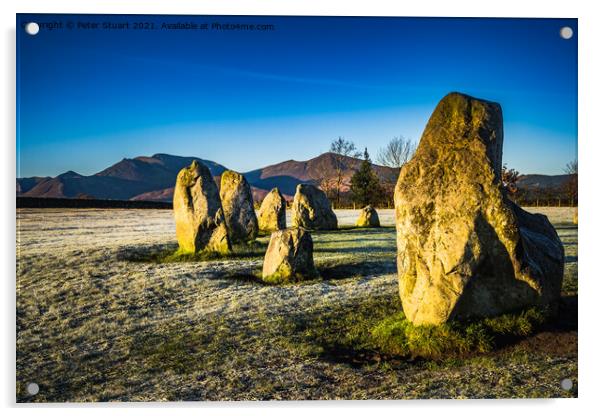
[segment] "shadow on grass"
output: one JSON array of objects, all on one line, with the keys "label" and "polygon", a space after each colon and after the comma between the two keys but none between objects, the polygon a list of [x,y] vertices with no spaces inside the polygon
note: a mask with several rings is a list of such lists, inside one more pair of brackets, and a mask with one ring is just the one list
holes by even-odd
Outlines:
[{"label": "shadow on grass", "polygon": [[578,229],[578,225],[577,225],[570,223],[557,223],[553,225],[556,230],[576,230]]},{"label": "shadow on grass", "polygon": [[[391,250],[390,254],[374,255],[369,256],[369,260],[359,260],[351,261],[347,258],[332,260],[316,260],[316,267],[320,276],[295,283],[285,283],[277,284],[264,282],[261,278],[261,268],[255,268],[251,271],[247,272],[236,271],[232,274],[215,271],[216,276],[240,281],[255,282],[267,285],[279,285],[311,284],[325,280],[384,275],[396,273],[395,250]],[[165,244],[138,246],[124,246],[118,250],[116,256],[118,260],[139,263],[162,264],[184,262],[203,262],[225,260],[263,260],[267,247],[267,242],[261,241],[255,241],[249,244],[235,245],[231,254],[223,255],[212,253],[184,254],[179,252],[177,244]],[[315,252],[340,253],[373,253],[382,252],[382,249],[372,248],[351,248],[345,247],[340,249],[330,248],[316,249]]]},{"label": "shadow on grass", "polygon": [[[394,259],[396,252],[396,248],[394,245],[390,246],[365,246],[357,245],[359,246],[348,247],[350,246],[333,248],[326,247],[322,248],[318,247],[314,249],[314,253],[359,253],[357,254],[365,253],[369,253],[380,252],[385,253],[389,252]],[[354,244],[357,243],[361,244],[363,242],[370,243],[379,240],[367,239],[360,239],[352,241]],[[390,242],[390,240],[381,240],[384,241]]]},{"label": "shadow on grass", "polygon": [[395,226],[369,227],[343,226],[342,226],[335,230],[316,230],[310,231],[312,235],[343,234],[357,233],[368,234],[380,234],[389,232],[391,233],[395,233]]},{"label": "shadow on grass", "polygon": [[[316,357],[323,361],[346,364],[352,367],[377,366],[399,369],[441,363],[462,363],[464,359],[479,355],[503,354],[505,348],[519,343],[524,350],[535,353],[560,354],[572,353],[575,348],[577,323],[577,296],[563,297],[558,315],[547,317],[544,311],[533,308],[495,318],[462,323],[454,323],[433,327],[415,327],[408,322],[400,311],[401,304],[397,296],[387,294],[372,297],[361,302],[350,302],[336,309],[331,308],[294,312],[280,320],[265,321],[266,342],[274,343],[274,348],[282,343],[302,356]],[[225,316],[216,316],[214,320],[203,325],[203,329],[177,326],[135,336],[132,346],[130,358],[147,372],[156,373],[172,371],[183,376],[231,359],[232,353],[239,349],[240,335],[249,329],[240,327]],[[262,333],[256,333],[257,339],[263,339]],[[275,333],[277,338],[267,342]],[[572,330],[573,336],[567,336]]]},{"label": "shadow on grass", "polygon": [[561,297],[558,307],[558,312],[553,320],[551,320],[545,324],[541,329],[552,332],[556,332],[577,331],[578,327],[578,294],[572,294],[570,295],[565,295]]},{"label": "shadow on grass", "polygon": [[351,262],[345,262],[327,261],[317,262],[316,266],[321,278],[325,280],[336,279],[342,279],[354,277],[358,277],[375,276],[396,273],[396,269],[395,256],[391,258],[384,258],[381,260],[374,260]]},{"label": "shadow on grass", "polygon": [[256,240],[245,244],[240,244],[234,245],[231,253],[227,254],[208,252],[201,252],[193,254],[180,252],[177,244],[148,245],[144,246],[129,246],[121,247],[117,253],[117,259],[123,261],[160,264],[161,263],[196,262],[237,259],[262,259],[267,249],[267,242],[259,241]]},{"label": "shadow on grass", "polygon": [[348,364],[354,367],[368,366],[381,364],[391,367],[401,367],[422,362],[440,362],[447,360],[463,359],[484,354],[497,354],[520,343],[527,351],[552,354],[564,354],[576,351],[577,309],[577,296],[566,296],[561,299],[558,312],[552,315],[548,310],[535,307],[497,317],[463,322],[453,322],[436,326],[413,326],[401,312],[391,315],[391,311],[401,311],[400,300],[383,297],[371,300],[361,305],[355,305],[335,311],[320,312],[300,317],[297,330],[305,335],[307,342],[318,346],[318,357],[325,361]]},{"label": "shadow on grass", "polygon": [[130,352],[131,359],[143,368],[145,372],[156,373],[164,372],[169,370],[181,375],[192,373],[202,367],[202,363],[198,360],[197,356],[206,346],[211,344],[214,331],[196,332],[180,329],[167,329],[163,332],[159,333],[146,334],[135,337]]}]

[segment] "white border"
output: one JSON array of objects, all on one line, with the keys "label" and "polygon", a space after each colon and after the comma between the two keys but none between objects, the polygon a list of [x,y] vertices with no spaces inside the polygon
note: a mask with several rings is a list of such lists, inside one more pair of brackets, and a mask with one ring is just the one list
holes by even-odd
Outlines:
[{"label": "white border", "polygon": [[594,1],[544,1],[506,0],[502,2],[459,0],[424,0],[400,2],[340,0],[300,1],[272,0],[203,1],[167,0],[153,3],[133,0],[87,2],[72,0],[25,0],[0,3],[3,29],[2,56],[2,79],[5,95],[1,101],[4,138],[2,142],[4,197],[2,201],[2,245],[0,251],[3,275],[2,330],[0,379],[3,404],[14,411],[15,349],[15,203],[15,13],[117,13],[162,14],[315,15],[387,16],[543,17],[579,17],[579,126],[580,204],[579,267],[580,271],[579,330],[579,399],[546,400],[458,401],[316,402],[224,403],[203,403],[135,405],[88,405],[82,410],[80,405],[49,405],[42,409],[38,406],[18,406],[26,413],[41,411],[46,414],[118,412],[142,411],[147,414],[165,414],[164,405],[179,413],[244,414],[316,414],[327,414],[340,410],[347,414],[388,413],[427,413],[504,415],[523,411],[559,414],[596,413],[600,370],[600,335],[601,323],[599,309],[602,277],[599,269],[601,220],[597,208],[600,201],[599,162],[602,133],[599,120],[602,116],[600,80],[602,69],[600,57],[601,20]]}]

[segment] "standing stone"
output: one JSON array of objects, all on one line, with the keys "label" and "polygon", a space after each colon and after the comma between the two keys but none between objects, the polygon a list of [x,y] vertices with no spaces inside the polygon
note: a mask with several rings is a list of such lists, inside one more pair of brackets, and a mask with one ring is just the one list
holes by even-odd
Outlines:
[{"label": "standing stone", "polygon": [[301,227],[312,230],[328,230],[337,229],[337,218],[326,195],[323,191],[312,185],[306,184],[298,184],[296,190],[292,207],[292,222],[294,227]]},{"label": "standing stone", "polygon": [[442,99],[429,120],[413,159],[401,169],[395,193],[399,286],[404,313],[413,324],[438,324],[454,319],[492,316],[534,305],[554,305],[559,298],[563,275],[564,251],[555,229],[544,215],[527,213],[507,198],[501,184],[503,130],[501,105],[452,92]]},{"label": "standing stone", "polygon": [[232,242],[243,242],[255,239],[258,232],[258,223],[254,208],[251,189],[244,176],[236,172],[228,171],[223,172],[221,177],[220,194],[229,235]]},{"label": "standing stone", "polygon": [[209,170],[206,166],[195,160],[190,166],[182,169],[178,174],[174,191],[173,202],[174,216],[176,224],[176,234],[181,252],[196,253],[201,251],[214,252],[225,254],[231,251],[230,242],[217,187]]},{"label": "standing stone", "polygon": [[277,283],[299,281],[317,276],[317,272],[314,265],[313,256],[313,242],[310,233],[301,228],[291,228],[278,231],[272,233],[264,261],[262,275],[263,280],[268,282]]},{"label": "standing stone", "polygon": [[278,188],[274,188],[265,197],[258,212],[258,223],[260,231],[266,231],[270,232],[280,230],[286,228],[286,201]]},{"label": "standing stone", "polygon": [[360,210],[360,214],[356,222],[356,227],[380,227],[380,223],[377,211],[370,205],[369,205]]}]

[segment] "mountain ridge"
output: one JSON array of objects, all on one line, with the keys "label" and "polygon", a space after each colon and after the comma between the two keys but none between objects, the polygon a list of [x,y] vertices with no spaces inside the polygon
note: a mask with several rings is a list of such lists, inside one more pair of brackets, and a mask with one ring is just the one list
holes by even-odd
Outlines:
[{"label": "mountain ridge", "polygon": [[523,175],[519,175],[517,179],[517,186],[524,189],[548,189],[561,187],[572,176],[569,174],[552,175],[534,174],[525,174]]},{"label": "mountain ridge", "polygon": [[132,159],[126,158],[94,174],[86,176],[70,170],[53,178],[48,176],[37,180],[30,178],[17,178],[17,195],[29,197],[64,198],[75,198],[90,197],[98,199],[128,200],[139,195],[169,187],[175,184],[176,176],[180,169],[196,160],[206,164],[214,176],[220,175],[227,168],[212,161],[189,156],[175,156],[159,153],[152,156],[140,156]]},{"label": "mountain ridge", "polygon": [[[44,198],[69,198],[172,202],[173,190],[178,172],[196,160],[207,165],[218,185],[222,174],[228,168],[216,162],[192,156],[178,156],[160,153],[150,156],[139,156],[132,158],[125,158],[94,174],[87,176],[70,170],[54,177],[35,177],[17,178],[17,196]],[[336,166],[341,166],[343,181],[343,192],[348,191],[351,177],[361,163],[361,159],[336,155],[328,152],[304,161],[288,160],[242,173],[250,183],[255,201],[260,201],[273,187],[278,187],[287,200],[291,200],[295,192],[296,186],[301,183],[318,183],[325,177],[332,176]],[[520,175],[517,185],[528,189],[558,186],[566,180],[567,175]],[[372,164],[374,170],[381,180],[393,182],[397,179],[398,169]]]}]

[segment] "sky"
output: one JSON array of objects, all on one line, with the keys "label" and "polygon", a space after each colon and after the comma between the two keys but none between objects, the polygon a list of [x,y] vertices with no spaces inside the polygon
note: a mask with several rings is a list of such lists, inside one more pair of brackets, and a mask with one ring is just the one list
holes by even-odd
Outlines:
[{"label": "sky", "polygon": [[[45,15],[17,14],[17,177],[55,176],[70,169],[89,176],[125,158],[163,153],[209,159],[241,172],[288,160],[307,160],[328,150],[331,141],[341,136],[374,155],[396,135],[417,141],[438,101],[449,92],[457,91],[502,104],[504,123],[504,163],[522,173],[561,174],[566,164],[577,158],[577,19],[493,19],[207,16]],[[24,23],[39,22],[41,31],[34,36],[25,33]],[[241,26],[224,30],[225,24],[264,25],[263,30],[248,30]],[[176,29],[163,24],[197,23],[198,29]],[[561,27],[571,27],[575,36],[567,40],[560,36]],[[103,24],[127,23],[129,28],[103,28]]]}]

